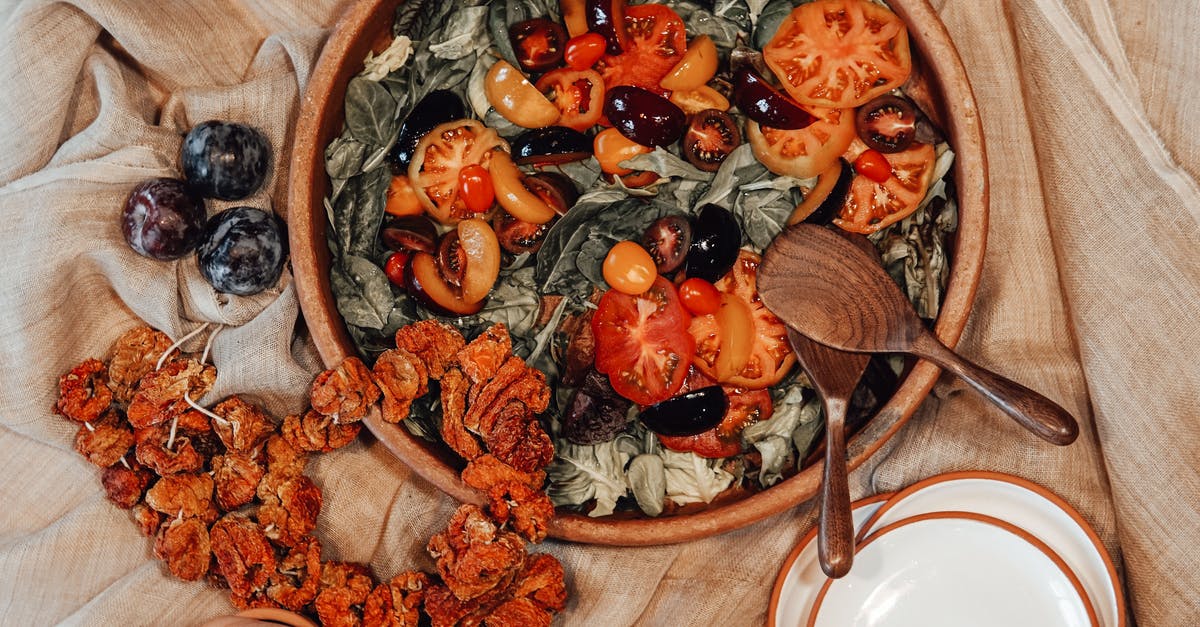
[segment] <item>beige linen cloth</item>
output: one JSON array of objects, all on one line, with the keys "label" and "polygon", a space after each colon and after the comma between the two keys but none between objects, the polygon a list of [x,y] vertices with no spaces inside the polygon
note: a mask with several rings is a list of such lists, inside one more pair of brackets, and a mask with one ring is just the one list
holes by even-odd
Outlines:
[{"label": "beige linen cloth", "polygon": [[[959,347],[964,354],[1045,392],[1082,419],[1080,441],[1065,450],[1044,445],[960,386],[946,384],[876,458],[853,475],[857,496],[895,489],[947,470],[984,469],[1018,473],[1048,487],[1076,506],[1102,536],[1127,581],[1131,616],[1144,626],[1190,625],[1200,616],[1200,329],[1199,125],[1200,113],[1200,15],[1193,0],[943,0],[935,3],[960,49],[978,99],[989,146],[992,210],[986,265],[974,312]],[[191,260],[157,263],[131,253],[118,231],[117,215],[131,185],[147,177],[177,174],[180,137],[191,125],[210,118],[241,120],[265,130],[276,148],[276,166],[265,190],[245,203],[287,214],[285,186],[289,144],[300,95],[330,27],[349,2],[328,0],[30,0],[8,7],[0,45],[0,468],[0,624],[189,625],[231,611],[225,590],[171,579],[127,516],[104,498],[97,471],[71,450],[76,427],[51,413],[58,375],[88,356],[104,357],[114,338],[143,319],[177,339],[204,321],[223,325],[212,350],[220,376],[209,403],[235,391],[259,398],[278,417],[301,408],[308,383],[321,366],[302,328],[289,276],[276,289],[252,298],[215,296]],[[547,542],[566,567],[571,597],[561,625],[750,625],[765,622],[770,589],[784,557],[811,526],[811,512],[803,508],[718,537],[675,546],[624,549]],[[382,578],[408,568],[433,569],[423,545],[449,519],[454,504],[365,437],[309,466],[326,499],[318,524],[326,558],[368,562]],[[198,351],[205,333],[186,346]]]}]

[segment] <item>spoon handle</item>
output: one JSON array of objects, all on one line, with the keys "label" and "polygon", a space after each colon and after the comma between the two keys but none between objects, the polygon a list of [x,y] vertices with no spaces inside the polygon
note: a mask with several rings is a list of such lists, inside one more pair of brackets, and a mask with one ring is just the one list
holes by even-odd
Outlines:
[{"label": "spoon handle", "polygon": [[1073,442],[1078,434],[1078,424],[1071,414],[1048,398],[1020,384],[971,362],[946,347],[929,332],[923,332],[912,342],[911,353],[932,361],[964,380],[1028,430],[1045,440],[1056,445],[1067,445]]},{"label": "spoon handle", "polygon": [[839,578],[847,574],[852,565],[854,553],[854,533],[850,503],[845,453],[844,420],[847,404],[844,399],[826,399],[826,442],[818,532],[818,548],[819,562],[824,572],[831,578]]}]

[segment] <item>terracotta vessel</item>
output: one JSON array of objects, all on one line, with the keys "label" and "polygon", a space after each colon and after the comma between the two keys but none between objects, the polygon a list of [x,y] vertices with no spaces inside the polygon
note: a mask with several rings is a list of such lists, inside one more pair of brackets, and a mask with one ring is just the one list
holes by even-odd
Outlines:
[{"label": "terracotta vessel", "polygon": [[[323,156],[326,145],[341,133],[344,98],[348,80],[360,71],[367,51],[387,46],[397,0],[366,0],[352,4],[329,38],[309,81],[297,123],[290,170],[288,220],[292,269],[305,320],[325,364],[336,364],[355,350],[333,300],[329,277],[330,256],[326,244],[327,219],[323,201],[329,190]],[[960,58],[938,16],[926,0],[891,0],[890,6],[907,23],[917,74],[923,78],[905,89],[948,134],[956,154],[954,173],[959,209],[959,228],[953,244],[951,278],[934,332],[947,346],[955,346],[968,318],[981,271],[988,222],[988,186],[984,142],[978,110]],[[812,465],[767,490],[711,504],[703,509],[655,519],[630,515],[596,518],[562,512],[552,523],[550,535],[564,540],[617,545],[644,545],[686,541],[738,528],[786,510],[816,495],[820,483],[821,465]],[[448,449],[413,437],[403,427],[384,423],[376,413],[365,422],[374,435],[421,476],[460,501],[482,502],[476,493],[459,480],[460,461]],[[847,443],[850,470],[860,465],[906,422],[931,389],[940,371],[934,365],[921,361],[911,369],[894,395],[870,422]]]}]

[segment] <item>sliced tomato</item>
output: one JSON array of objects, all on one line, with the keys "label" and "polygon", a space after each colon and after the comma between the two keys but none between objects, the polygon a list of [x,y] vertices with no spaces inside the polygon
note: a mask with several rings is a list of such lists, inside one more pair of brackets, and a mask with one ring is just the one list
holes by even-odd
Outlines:
[{"label": "sliced tomato", "polygon": [[535,87],[549,98],[560,111],[560,118],[556,124],[580,131],[585,131],[598,123],[602,114],[605,90],[603,79],[599,73],[591,69],[577,70],[563,68],[551,71],[540,78]]},{"label": "sliced tomato", "polygon": [[906,28],[902,20],[886,7],[867,0],[818,0],[798,6],[784,20],[763,52],[765,62],[782,82],[783,86],[794,99],[802,104],[838,108],[854,108],[896,88],[906,81],[911,71],[911,57]]},{"label": "sliced tomato", "polygon": [[[694,364],[699,371],[722,384],[750,389],[762,389],[779,382],[795,364],[796,358],[789,344],[784,323],[764,306],[757,292],[756,277],[761,256],[742,249],[731,271],[714,284],[718,291],[725,295],[737,298],[748,308],[753,325],[753,343],[744,367],[734,374],[726,372],[730,360],[721,358],[722,345],[726,338],[740,338],[741,334],[732,329],[722,329],[721,320],[738,320],[738,316],[721,316],[720,313],[694,317],[689,326],[689,332],[694,339],[696,348]],[[744,359],[739,354],[737,361]]]},{"label": "sliced tomato", "polygon": [[490,166],[492,151],[497,148],[508,151],[508,144],[495,131],[474,120],[464,119],[440,124],[424,136],[417,145],[407,175],[420,203],[430,215],[443,224],[456,224],[459,220],[476,215],[460,195],[460,172],[469,166],[478,165],[487,170]]},{"label": "sliced tomato", "polygon": [[866,234],[875,232],[910,215],[925,197],[933,176],[936,154],[933,145],[915,143],[904,151],[887,155],[886,159],[891,168],[891,174],[880,183],[860,174],[855,176],[839,214],[832,222],[846,231]]},{"label": "sliced tomato", "polygon": [[682,387],[695,351],[694,341],[687,331],[688,315],[679,302],[674,285],[659,276],[645,293],[634,296],[610,289],[601,298],[591,323],[596,342],[595,365],[599,372],[607,374],[615,391],[635,403],[649,405],[674,396]]},{"label": "sliced tomato", "polygon": [[638,86],[658,93],[664,93],[659,82],[671,72],[687,51],[686,29],[683,21],[678,14],[668,7],[660,4],[645,4],[626,7],[624,21],[627,37],[624,53],[616,55],[607,55],[601,58],[597,65],[607,88],[622,85]]},{"label": "sliced tomato", "polygon": [[[750,390],[723,385],[729,403],[729,407],[722,421],[714,428],[693,436],[657,436],[662,444],[669,449],[682,452],[692,452],[699,456],[707,458],[722,458],[740,454],[744,449],[741,433],[745,428],[755,423],[772,418],[773,404],[769,390]],[[684,389],[694,389],[712,384],[712,380],[694,370],[688,376]]]},{"label": "sliced tomato", "polygon": [[817,121],[802,129],[785,130],[762,126],[749,119],[746,124],[746,135],[755,155],[762,164],[777,175],[804,178],[813,177],[830,168],[857,137],[853,110],[814,108],[804,108],[817,117]]}]

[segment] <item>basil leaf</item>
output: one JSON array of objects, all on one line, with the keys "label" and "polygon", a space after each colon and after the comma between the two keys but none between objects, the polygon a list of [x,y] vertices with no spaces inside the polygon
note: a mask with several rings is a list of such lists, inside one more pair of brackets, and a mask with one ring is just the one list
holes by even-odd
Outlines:
[{"label": "basil leaf", "polygon": [[387,145],[389,138],[395,131],[396,101],[385,87],[378,82],[362,77],[355,77],[348,83],[345,106],[345,125],[351,136],[364,143],[376,146]]},{"label": "basil leaf", "polygon": [[333,179],[347,179],[361,172],[366,152],[366,145],[352,138],[338,137],[327,147],[325,161],[327,174]]},{"label": "basil leaf", "polygon": [[437,58],[451,60],[460,59],[469,55],[474,56],[481,48],[485,48],[490,44],[487,34],[487,26],[488,6],[468,6],[461,8],[450,15],[446,23],[435,37],[431,37],[431,42],[428,49]]}]

